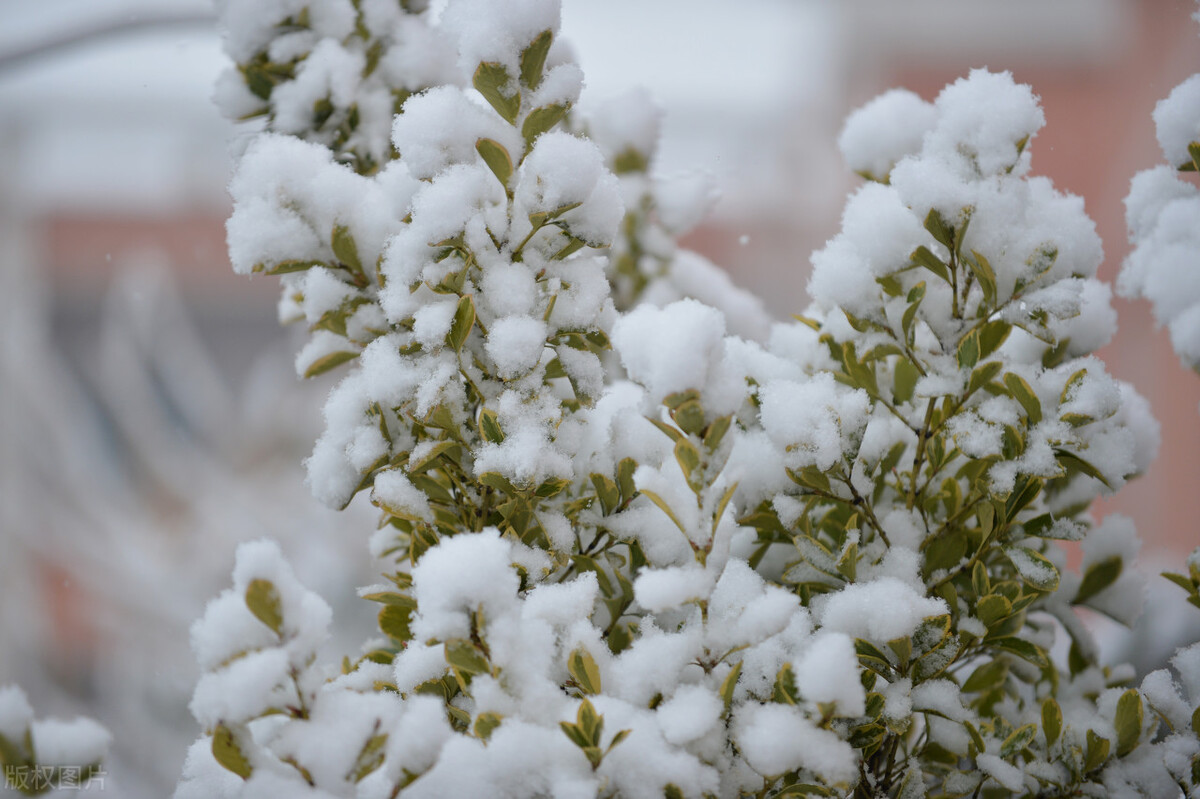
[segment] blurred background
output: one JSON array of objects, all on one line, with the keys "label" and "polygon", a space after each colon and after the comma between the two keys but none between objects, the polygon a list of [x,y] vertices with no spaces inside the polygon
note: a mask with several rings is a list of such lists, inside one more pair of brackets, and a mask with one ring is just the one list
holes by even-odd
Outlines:
[{"label": "blurred background", "polygon": [[[268,535],[279,540],[303,580],[333,603],[340,636],[352,650],[373,626],[371,609],[353,599],[353,586],[372,581],[364,543],[374,521],[362,507],[340,515],[318,507],[303,485],[301,463],[320,428],[319,409],[329,383],[300,383],[291,369],[294,338],[275,324],[276,281],[234,277],[225,256],[226,182],[243,133],[220,118],[208,98],[224,61],[208,3],[185,0],[0,0],[0,684],[16,681],[26,689],[39,715],[93,715],[117,735],[108,785],[131,797],[166,795],[197,732],[185,706],[196,677],[186,633],[206,601],[227,585],[236,542]],[[758,293],[780,319],[804,309],[809,254],[837,231],[844,196],[859,183],[843,166],[834,144],[845,114],[887,88],[904,85],[928,99],[974,66],[1009,71],[1040,94],[1048,124],[1033,142],[1034,170],[1084,198],[1106,246],[1105,279],[1114,279],[1127,250],[1122,201],[1134,173],[1161,161],[1150,116],[1156,102],[1200,66],[1200,31],[1192,0],[841,0],[565,0],[563,32],[574,42],[588,80],[583,107],[640,83],[650,89],[667,113],[657,171],[707,170],[715,176],[724,199],[686,243],[727,268],[737,283]],[[1200,539],[1200,378],[1180,366],[1146,304],[1117,301],[1121,332],[1101,354],[1114,372],[1146,395],[1163,427],[1162,453],[1147,475],[1095,509],[1133,516],[1146,542],[1142,555],[1149,571],[1178,566]],[[1112,657],[1136,654],[1143,669],[1161,664],[1172,642],[1200,638],[1194,612],[1157,579],[1152,608],[1133,639],[1106,632]]]}]

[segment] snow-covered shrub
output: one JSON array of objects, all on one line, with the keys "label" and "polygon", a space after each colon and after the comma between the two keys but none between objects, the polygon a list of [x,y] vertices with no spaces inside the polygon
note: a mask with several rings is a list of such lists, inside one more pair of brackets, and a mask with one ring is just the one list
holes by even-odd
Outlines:
[{"label": "snow-covered shrub", "polygon": [[[1144,588],[1131,566],[1139,544],[1127,519],[1089,517],[1089,503],[1147,467],[1159,435],[1144,401],[1092,355],[1114,332],[1109,288],[1094,279],[1103,251],[1080,201],[1030,173],[1030,143],[1044,121],[1034,94],[1004,74],[978,71],[946,88],[934,103],[892,93],[852,115],[841,140],[849,165],[871,179],[848,200],[841,232],[813,257],[812,306],[794,323],[757,326],[694,300],[655,295],[655,282],[685,272],[698,286],[713,267],[683,267],[671,236],[692,222],[708,191],[700,182],[664,189],[648,178],[657,112],[637,94],[605,108],[586,127],[597,143],[565,129],[583,77],[560,41],[558,0],[450,0],[441,14],[384,1],[228,2],[222,10],[244,87],[267,104],[270,128],[249,147],[233,184],[230,253],[239,272],[285,273],[284,318],[305,320],[314,334],[296,364],[303,375],[349,367],[326,405],[326,428],[307,464],[313,493],[335,507],[366,491],[381,516],[369,546],[387,572],[361,595],[379,605],[380,636],[333,668],[315,661],[331,615],[267,542],[240,548],[232,588],[213,601],[192,634],[204,675],[190,707],[205,731],[191,750],[176,797],[731,796],[1195,795],[1199,760],[1200,648],[1190,647],[1137,688],[1131,669],[1103,667],[1076,605],[1132,622]],[[407,46],[455,74],[405,99],[391,127],[391,153],[364,133],[360,151],[325,128],[358,92],[394,93],[371,50],[408,64]],[[308,127],[289,129],[284,103],[311,71],[325,70]],[[1061,540],[1083,542],[1080,573],[1068,572]],[[426,37],[419,42],[388,31],[403,24]],[[356,66],[329,78],[337,58]],[[245,94],[235,74],[223,91]]]},{"label": "snow-covered shrub", "polygon": [[1157,105],[1153,115],[1159,144],[1167,164],[1137,173],[1125,200],[1127,225],[1133,249],[1124,263],[1118,282],[1118,290],[1126,297],[1143,297],[1150,300],[1159,323],[1168,327],[1174,349],[1184,363],[1193,369],[1200,370],[1200,193],[1195,182],[1181,179],[1179,174],[1200,172],[1200,73],[1196,73],[1179,85]]},{"label": "snow-covered shrub", "polygon": [[91,719],[78,718],[68,721],[54,718],[36,719],[24,692],[15,685],[0,686],[0,766],[3,770],[3,786],[29,796],[40,795],[56,789],[65,790],[103,786],[102,763],[112,739],[108,731]]}]

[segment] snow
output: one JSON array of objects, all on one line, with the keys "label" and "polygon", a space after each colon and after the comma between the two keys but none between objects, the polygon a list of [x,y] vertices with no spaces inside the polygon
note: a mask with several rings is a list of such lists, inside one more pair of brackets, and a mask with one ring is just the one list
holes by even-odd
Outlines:
[{"label": "snow", "polygon": [[933,128],[937,118],[936,109],[913,92],[902,89],[894,89],[880,95],[854,111],[847,118],[838,139],[838,146],[850,170],[869,175],[878,180],[886,179],[895,165],[904,157],[919,152],[926,133]]},{"label": "snow", "polygon": [[228,665],[202,675],[196,687],[189,709],[203,727],[212,728],[219,722],[240,723],[256,718],[278,702],[280,697],[275,691],[285,685],[289,675],[288,653],[281,649],[266,649],[241,656]]},{"label": "snow", "polygon": [[991,754],[981,753],[976,758],[976,764],[981,771],[991,777],[1005,789],[1013,793],[1019,793],[1025,790],[1023,773],[1020,769]]},{"label": "snow", "polygon": [[85,718],[77,718],[69,721],[50,719],[34,721],[30,727],[33,750],[39,765],[64,766],[100,763],[104,758],[112,739],[111,734],[95,721]]},{"label": "snow", "polygon": [[476,535],[463,535],[445,539],[426,553],[412,571],[414,595],[418,601],[419,613],[413,618],[412,627],[416,640],[468,637],[470,632],[469,614],[482,607],[486,616],[506,607],[514,600],[519,584],[517,575],[510,565],[512,561],[511,545],[501,538],[498,531],[492,529]]},{"label": "snow", "polygon": [[495,321],[489,329],[485,347],[488,355],[496,366],[496,374],[504,379],[515,378],[527,372],[537,365],[542,355],[548,333],[547,325],[542,320],[524,316],[510,316]]},{"label": "snow", "polygon": [[1171,165],[1177,167],[1191,163],[1191,156],[1188,150],[1188,144],[1200,143],[1200,73],[1188,78],[1173,89],[1170,94],[1156,105],[1153,115],[1158,141],[1165,159]]},{"label": "snow", "polygon": [[671,744],[684,744],[707,735],[719,722],[725,706],[720,697],[708,688],[694,685],[684,685],[677,689],[672,697],[659,706],[656,711],[656,717],[664,738]]},{"label": "snow", "polygon": [[480,63],[498,63],[504,65],[513,78],[519,74],[520,66],[516,56],[538,35],[546,30],[557,32],[561,19],[560,3],[555,0],[526,0],[522,2],[486,0],[450,0],[442,14],[441,21],[443,28],[457,39],[460,68],[470,75]]},{"label": "snow", "polygon": [[33,720],[33,711],[24,692],[19,686],[11,684],[0,687],[0,735],[9,741],[21,741]]},{"label": "snow", "polygon": [[769,704],[744,706],[739,712],[735,722],[735,738],[744,757],[755,770],[764,775],[778,775],[798,767],[805,767],[833,782],[852,782],[857,772],[857,756],[854,750],[831,731],[814,727],[795,706]]},{"label": "snow", "polygon": [[550,131],[539,137],[530,153],[521,165],[514,199],[525,214],[555,214],[577,203],[581,206],[561,214],[571,232],[594,246],[601,246],[611,242],[624,211],[616,178],[605,169],[601,152],[593,143],[561,131]]},{"label": "snow", "polygon": [[992,73],[979,68],[942,90],[935,102],[938,118],[925,143],[926,149],[956,154],[985,177],[1010,171],[1020,175],[1028,169],[1029,161],[1028,148],[1019,154],[1018,146],[1021,141],[1033,136],[1045,123],[1045,118],[1029,86],[1015,83],[1010,72]]},{"label": "snow", "polygon": [[1120,577],[1111,585],[1088,600],[1088,604],[1093,606],[1127,625],[1132,625],[1141,615],[1145,600],[1147,586],[1146,579],[1134,566],[1141,544],[1132,521],[1128,517],[1118,514],[1109,514],[1096,528],[1091,531],[1081,544],[1083,556],[1079,574],[1085,575],[1090,567],[1109,558],[1119,558],[1122,563]]},{"label": "snow", "polygon": [[415,518],[432,523],[433,517],[427,496],[411,483],[401,470],[394,469],[381,471],[375,476],[372,492],[372,502],[394,516]]},{"label": "snow", "polygon": [[786,449],[785,460],[792,469],[813,465],[826,472],[840,461],[849,439],[859,433],[865,425],[870,402],[866,392],[859,389],[850,390],[837,386],[829,373],[823,373],[803,382],[784,380],[769,382],[759,391],[761,421],[766,432],[776,444]]},{"label": "snow", "polygon": [[711,592],[712,577],[703,568],[692,566],[642,570],[634,583],[635,598],[641,606],[652,612],[659,612],[680,606],[687,602],[702,599]]},{"label": "snow", "polygon": [[865,694],[859,676],[859,667],[853,641],[848,636],[836,633],[823,632],[815,637],[794,667],[797,683],[804,698],[812,702],[836,704],[838,716],[860,716],[865,713]]},{"label": "snow", "polygon": [[928,597],[918,593],[908,584],[891,576],[866,583],[850,584],[840,591],[830,595],[820,607],[818,617],[824,629],[845,633],[851,637],[867,639],[879,643],[883,643],[912,634],[923,619],[932,616],[948,613],[946,603],[940,598]]},{"label": "snow", "polygon": [[661,129],[663,110],[645,87],[636,87],[602,101],[587,116],[588,134],[609,161],[630,150],[640,154],[647,159],[657,150]]},{"label": "snow", "polygon": [[725,328],[724,319],[719,312],[694,300],[682,300],[661,308],[640,306],[619,319],[612,333],[613,343],[629,376],[645,387],[650,397],[658,400],[671,394],[694,388],[703,388],[721,351]]},{"label": "snow", "polygon": [[403,112],[395,117],[392,129],[392,141],[411,174],[418,179],[430,179],[452,164],[473,163],[479,158],[475,143],[482,138],[488,138],[501,143],[515,163],[522,153],[523,145],[515,129],[506,123],[489,108],[481,105],[456,86],[439,86],[408,98],[403,107]]}]

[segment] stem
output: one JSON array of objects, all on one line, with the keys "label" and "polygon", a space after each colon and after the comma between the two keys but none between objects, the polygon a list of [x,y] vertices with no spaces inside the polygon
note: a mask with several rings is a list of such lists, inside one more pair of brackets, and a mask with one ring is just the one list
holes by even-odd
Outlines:
[{"label": "stem", "polygon": [[957,274],[958,266],[957,257],[953,247],[951,246],[949,256],[949,268],[951,280],[952,292],[952,318],[957,319],[961,319],[961,310],[958,295],[958,285]]},{"label": "stem", "polygon": [[928,402],[925,417],[921,429],[918,433],[918,443],[913,465],[911,487],[907,503],[907,509],[911,510],[915,505],[918,492],[917,483],[923,460],[925,455],[926,443],[932,434],[930,429],[936,402],[936,398],[930,398]]},{"label": "stem", "polygon": [[924,551],[931,542],[946,533],[952,525],[956,524],[959,520],[967,515],[984,499],[984,495],[980,495],[963,506],[960,510],[948,519],[931,535],[926,538],[920,546],[920,550]]},{"label": "stem", "polygon": [[523,249],[543,226],[545,223],[533,225],[531,230],[526,236],[518,245],[514,250],[511,257],[514,262],[518,262],[522,260],[521,255]]},{"label": "stem", "polygon": [[849,489],[854,499],[853,504],[862,509],[867,520],[870,525],[877,533],[887,546],[891,547],[890,541],[874,513],[870,503],[863,497],[859,493],[853,484],[849,477],[839,472],[837,476]]}]

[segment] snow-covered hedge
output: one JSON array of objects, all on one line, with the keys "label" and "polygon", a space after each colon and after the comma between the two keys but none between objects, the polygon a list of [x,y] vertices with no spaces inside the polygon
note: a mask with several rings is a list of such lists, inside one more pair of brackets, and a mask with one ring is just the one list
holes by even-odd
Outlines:
[{"label": "snow-covered hedge", "polygon": [[[362,597],[379,605],[379,636],[336,665],[317,662],[331,620],[328,605],[298,583],[276,546],[262,541],[239,549],[233,582],[192,629],[203,676],[190,707],[205,731],[192,749],[176,797],[727,796],[1200,795],[1200,644],[1136,685],[1131,669],[1104,667],[1074,608],[1086,606],[1128,623],[1136,619],[1144,586],[1131,566],[1139,545],[1128,519],[1089,517],[1089,503],[1147,468],[1160,437],[1145,401],[1092,355],[1115,331],[1110,289],[1095,278],[1103,250],[1081,201],[1031,173],[1030,149],[1044,119],[1035,95],[1006,73],[972,72],[930,102],[892,91],[852,114],[840,140],[848,165],[869,180],[847,200],[841,231],[814,257],[810,307],[795,321],[769,324],[759,304],[674,240],[702,215],[712,191],[695,179],[668,184],[651,177],[659,112],[643,94],[628,94],[585,121],[573,114],[583,75],[560,36],[558,0],[451,0],[436,18],[419,0],[223,0],[231,69],[218,97],[228,114],[267,118],[234,177],[229,249],[237,271],[283,275],[282,319],[307,323],[313,335],[296,361],[301,375],[347,370],[325,406],[326,427],[307,464],[313,493],[335,507],[362,493],[381,513],[369,547],[386,572]],[[1173,161],[1200,118],[1187,83],[1158,122]],[[1136,237],[1165,198],[1188,193],[1155,177],[1130,204]],[[1060,541],[1082,541],[1081,571],[1069,571]],[[1175,580],[1196,596],[1200,558]],[[1198,248],[1176,236],[1169,243],[1194,262]]]}]

